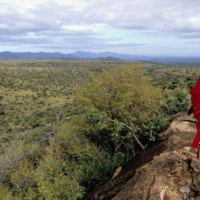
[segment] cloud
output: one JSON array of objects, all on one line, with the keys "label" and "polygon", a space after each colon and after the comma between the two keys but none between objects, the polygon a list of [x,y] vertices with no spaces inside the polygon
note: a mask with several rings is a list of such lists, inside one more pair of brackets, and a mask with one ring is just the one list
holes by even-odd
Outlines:
[{"label": "cloud", "polygon": [[199,38],[200,34],[200,3],[196,0],[191,1],[187,0],[150,0],[128,0],[124,1],[114,0],[83,0],[69,1],[61,0],[57,1],[53,0],[36,0],[32,1],[28,0],[6,0],[6,2],[0,2],[0,44],[11,46],[26,44],[31,46],[40,47],[58,48],[62,46],[66,46],[76,48],[91,48],[118,47],[143,46],[147,46],[146,42],[143,43],[134,41],[133,43],[129,41],[122,44],[122,38],[117,36],[117,31],[113,37],[103,38],[104,30],[109,31],[109,27],[114,27],[118,30],[143,31],[143,35],[149,36],[172,37],[180,39],[192,39]]},{"label": "cloud", "polygon": [[[93,23],[94,19],[102,23],[105,23],[113,27],[126,29],[139,30],[150,30],[152,29],[159,33],[164,32],[176,37],[187,37],[187,32],[188,33],[192,32],[199,33],[200,27],[200,15],[199,13],[200,5],[199,1],[195,1],[175,0],[162,1],[158,0],[140,0],[136,1],[128,0],[123,2],[121,1],[107,1],[102,1],[103,3],[98,4],[97,1],[93,1],[94,3],[89,6],[84,8],[83,12],[88,14],[83,17],[84,21],[88,23]],[[155,28],[155,24],[162,24],[162,25]],[[97,6],[95,10],[95,2]],[[190,34],[188,34],[188,37],[191,37]]]}]

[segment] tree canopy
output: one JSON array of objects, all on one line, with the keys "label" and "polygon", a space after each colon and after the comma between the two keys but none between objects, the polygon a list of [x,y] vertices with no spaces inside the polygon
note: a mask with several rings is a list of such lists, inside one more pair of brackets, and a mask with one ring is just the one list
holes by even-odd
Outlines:
[{"label": "tree canopy", "polygon": [[[138,127],[142,122],[146,122],[152,114],[157,113],[161,105],[165,104],[165,102],[161,100],[162,92],[162,88],[156,87],[151,86],[149,82],[151,79],[145,76],[148,73],[142,69],[142,65],[138,65],[126,66],[123,65],[117,68],[116,68],[114,72],[109,72],[103,71],[99,77],[95,77],[95,73],[90,73],[91,82],[85,84],[81,86],[80,85],[75,88],[77,102],[80,106],[80,111],[91,110],[90,114],[94,118],[98,118],[97,122],[98,121],[104,121],[109,120],[115,123],[116,128],[118,123],[118,129],[123,126],[129,129],[132,133],[135,139],[140,146],[144,149],[144,147],[139,141],[134,133],[134,129]],[[87,114],[88,117],[88,111]]]}]

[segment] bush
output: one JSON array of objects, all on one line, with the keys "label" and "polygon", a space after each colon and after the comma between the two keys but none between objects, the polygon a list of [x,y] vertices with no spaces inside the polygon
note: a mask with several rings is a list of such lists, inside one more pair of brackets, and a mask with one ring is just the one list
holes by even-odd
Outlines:
[{"label": "bush", "polygon": [[[137,125],[148,120],[148,115],[158,112],[158,110],[165,102],[161,100],[162,93],[162,89],[158,87],[154,87],[149,84],[150,79],[144,76],[146,70],[142,70],[142,65],[134,65],[132,66],[122,66],[115,69],[114,73],[104,71],[97,79],[92,72],[91,74],[92,82],[79,86],[74,89],[76,96],[75,98],[80,107],[80,112],[85,111],[87,118],[87,124],[81,124],[85,129],[86,135],[89,131],[89,138],[98,142],[103,141],[109,143],[108,148],[110,148],[112,152],[120,152],[121,145],[122,147],[125,140],[129,140],[131,144],[135,141],[143,150],[145,148],[136,136],[136,132],[142,129]],[[131,153],[133,153],[134,149]]]},{"label": "bush", "polygon": [[35,115],[38,117],[43,117],[45,114],[45,112],[40,112]]},{"label": "bush", "polygon": [[0,115],[5,115],[5,111],[1,110],[0,111]]},{"label": "bush", "polygon": [[[46,161],[41,163],[39,168],[37,170],[37,174],[34,179],[35,184],[38,185],[34,188],[29,188],[26,197],[30,199],[42,199],[49,200],[56,199],[54,200],[65,199],[75,200],[78,198],[76,197],[82,198],[85,193],[84,190],[86,189],[78,185],[77,178],[77,167],[75,167],[74,163],[71,161],[69,165],[68,161],[61,160],[60,156],[56,155],[57,154],[53,155],[46,156],[45,160]],[[53,152],[49,152],[50,154]]]},{"label": "bush", "polygon": [[[164,131],[169,125],[171,122],[176,116],[176,115],[166,117],[164,113],[159,113],[157,114],[152,116],[147,122],[143,123],[142,124],[142,130],[140,130],[138,131],[138,135],[141,140],[147,146],[151,145],[152,144],[158,139],[158,135]],[[152,130],[152,137],[150,137],[150,134]]]},{"label": "bush", "polygon": [[[5,200],[9,200],[14,199],[12,196],[12,192],[8,190],[10,189],[2,184],[0,184],[0,192],[1,190],[0,195],[0,199]],[[16,197],[15,199],[17,199]]]},{"label": "bush", "polygon": [[166,89],[163,93],[162,99],[167,103],[163,105],[162,105],[159,110],[160,113],[164,113],[167,115],[171,114],[175,114],[179,112],[185,112],[190,104],[191,100],[190,94],[188,93],[187,89],[182,89],[178,87],[173,90]]},{"label": "bush", "polygon": [[33,166],[30,162],[26,161],[20,166],[18,170],[13,170],[13,171],[10,176],[10,182],[13,186],[14,195],[12,196],[16,196],[21,197],[22,200],[23,198],[23,196],[26,195],[27,190],[33,185],[34,170]]},{"label": "bush", "polygon": [[104,154],[104,156],[103,160],[93,160],[93,162],[92,163],[84,162],[85,161],[81,162],[81,163],[79,171],[79,182],[81,186],[86,188],[86,190],[85,192],[87,193],[94,189],[96,185],[100,183],[110,177],[115,171],[118,167],[124,164],[127,160],[125,160],[124,154],[120,152],[118,152],[114,157],[108,154]]},{"label": "bush", "polygon": [[34,128],[41,126],[41,121],[34,121],[30,123],[30,125],[33,129]]}]

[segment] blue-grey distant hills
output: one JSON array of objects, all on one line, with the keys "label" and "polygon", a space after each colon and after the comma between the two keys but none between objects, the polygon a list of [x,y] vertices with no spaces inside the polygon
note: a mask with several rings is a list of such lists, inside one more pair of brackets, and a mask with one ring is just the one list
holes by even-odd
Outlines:
[{"label": "blue-grey distant hills", "polygon": [[5,52],[0,52],[0,58],[76,58],[76,56],[74,56],[71,54],[62,54],[58,52],[49,53],[43,52],[34,53],[28,52],[17,52],[3,51]]},{"label": "blue-grey distant hills", "polygon": [[121,54],[114,53],[110,52],[96,53],[87,52],[79,51],[73,53],[67,54],[63,54],[59,52],[48,53],[46,52],[30,53],[32,52],[20,52],[22,53],[17,52],[3,51],[5,52],[0,52],[0,58],[74,58],[91,59],[95,59],[101,57],[111,57],[120,59],[125,60],[142,60],[140,59],[146,60],[150,60],[155,59],[155,58],[148,56],[133,55]]},{"label": "blue-grey distant hills", "polygon": [[[139,60],[143,61],[160,62],[168,64],[178,62],[178,63],[182,62],[199,63],[200,61],[200,57],[177,57],[157,56],[153,56],[135,55],[121,54],[110,52],[95,53],[79,51],[73,53],[67,54],[63,54],[59,52],[47,53],[49,52],[39,52],[35,53],[27,52],[17,52],[3,51],[5,52],[0,52],[0,58],[68,58],[72,59],[74,58],[79,59],[77,58],[86,59],[90,59],[109,60],[115,60],[119,59],[124,60]],[[103,59],[103,58],[107,58],[108,59]]]}]

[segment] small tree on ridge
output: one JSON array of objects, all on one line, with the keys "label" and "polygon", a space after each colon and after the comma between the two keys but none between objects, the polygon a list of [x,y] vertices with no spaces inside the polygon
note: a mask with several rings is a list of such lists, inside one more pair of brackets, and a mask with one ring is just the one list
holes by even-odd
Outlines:
[{"label": "small tree on ridge", "polygon": [[[148,73],[142,69],[142,65],[138,65],[126,66],[122,65],[122,66],[115,69],[114,73],[104,71],[100,76],[96,78],[93,73],[90,73],[91,79],[91,83],[86,83],[82,86],[78,86],[75,88],[77,103],[81,106],[80,111],[86,111],[86,115],[92,119],[96,119],[100,127],[100,129],[105,127],[109,121],[114,123],[115,129],[112,134],[113,142],[117,143],[117,140],[119,143],[119,134],[118,134],[123,127],[126,127],[132,135],[141,148],[146,149],[139,140],[135,130],[140,126],[142,122],[146,122],[152,114],[157,113],[161,105],[165,104],[165,102],[161,100],[162,92],[162,88],[158,87],[154,87],[149,84],[150,79],[143,75]],[[119,145],[115,144],[116,150]]]}]

